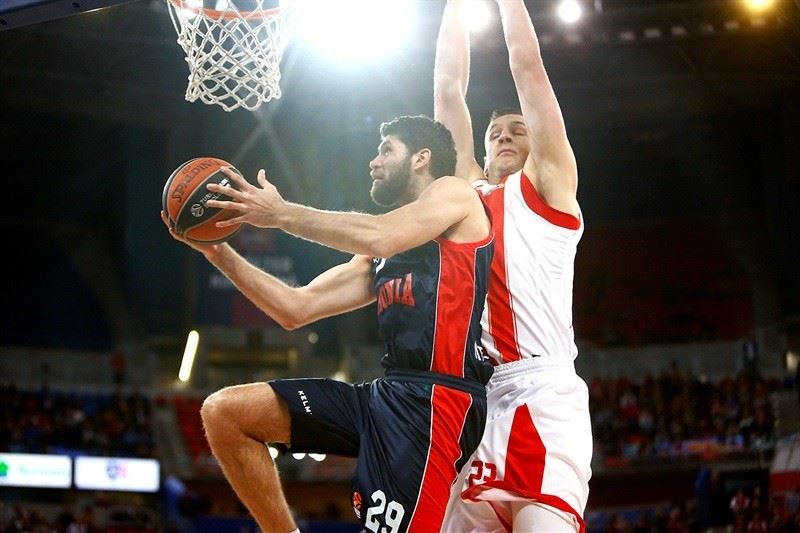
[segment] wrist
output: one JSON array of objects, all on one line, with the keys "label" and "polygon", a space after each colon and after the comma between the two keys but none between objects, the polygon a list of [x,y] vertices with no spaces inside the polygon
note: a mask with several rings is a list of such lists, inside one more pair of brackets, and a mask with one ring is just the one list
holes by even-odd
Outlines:
[{"label": "wrist", "polygon": [[206,259],[212,263],[219,259],[223,253],[224,247],[229,246],[225,243],[209,245],[200,250]]},{"label": "wrist", "polygon": [[275,218],[276,226],[280,229],[285,229],[291,226],[292,221],[296,219],[296,214],[300,207],[299,205],[289,202],[283,201],[280,208],[275,211]]}]

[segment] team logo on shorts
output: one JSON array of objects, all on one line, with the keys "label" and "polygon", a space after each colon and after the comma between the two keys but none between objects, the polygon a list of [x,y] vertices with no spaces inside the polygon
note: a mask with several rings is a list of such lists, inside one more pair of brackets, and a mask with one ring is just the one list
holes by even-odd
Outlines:
[{"label": "team logo on shorts", "polygon": [[352,496],[352,505],[356,516],[359,520],[361,517],[362,497],[358,491],[353,491]]}]

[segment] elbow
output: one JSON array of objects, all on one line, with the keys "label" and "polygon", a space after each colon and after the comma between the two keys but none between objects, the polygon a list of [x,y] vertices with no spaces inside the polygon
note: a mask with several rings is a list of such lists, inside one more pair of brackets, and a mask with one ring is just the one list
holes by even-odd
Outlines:
[{"label": "elbow", "polygon": [[395,241],[391,236],[384,234],[377,234],[370,242],[368,249],[368,255],[372,257],[387,259],[398,253]]},{"label": "elbow", "polygon": [[305,322],[298,316],[294,314],[284,313],[280,314],[277,314],[271,317],[285,330],[289,331],[293,331],[305,325]]},{"label": "elbow", "polygon": [[363,233],[363,249],[360,253],[371,257],[387,259],[398,252],[396,243],[397,239],[396,233],[391,221],[386,219],[386,215],[379,215],[373,218],[373,223],[369,229]]},{"label": "elbow", "polygon": [[377,258],[387,259],[396,253],[388,239],[384,238],[379,238],[372,243],[369,248],[369,256]]},{"label": "elbow", "polygon": [[[261,309],[284,329],[288,331],[293,331],[302,327],[311,322],[309,314],[309,306],[302,288],[293,288],[287,299],[283,301],[283,305],[277,306],[271,306],[259,305]],[[271,311],[268,307],[272,307]]]},{"label": "elbow", "polygon": [[306,324],[305,323],[298,321],[290,321],[292,322],[288,322],[280,323],[280,324],[283,329],[287,331],[294,331],[304,326]]},{"label": "elbow", "polygon": [[464,85],[459,77],[455,76],[443,76],[441,77],[437,77],[434,84],[434,103],[437,104],[450,104],[449,103],[465,97],[465,92],[462,87]]}]

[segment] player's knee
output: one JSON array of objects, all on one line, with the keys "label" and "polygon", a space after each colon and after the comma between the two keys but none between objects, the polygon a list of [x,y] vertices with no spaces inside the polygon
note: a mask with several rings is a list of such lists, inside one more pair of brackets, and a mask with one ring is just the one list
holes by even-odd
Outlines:
[{"label": "player's knee", "polygon": [[232,405],[235,401],[235,395],[227,388],[218,391],[205,398],[200,410],[201,419],[208,435],[224,428],[220,426],[227,426],[224,430],[231,430],[230,426],[235,425],[236,419],[236,407]]},{"label": "player's knee", "polygon": [[230,439],[243,436],[267,442],[286,438],[289,424],[288,413],[280,403],[272,389],[263,383],[228,387],[220,390],[207,397],[202,405],[200,414],[209,439]]}]

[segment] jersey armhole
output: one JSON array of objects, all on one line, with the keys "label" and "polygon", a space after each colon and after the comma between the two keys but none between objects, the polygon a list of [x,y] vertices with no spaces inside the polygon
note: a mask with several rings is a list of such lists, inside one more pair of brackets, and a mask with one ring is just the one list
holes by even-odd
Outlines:
[{"label": "jersey armhole", "polygon": [[537,214],[549,222],[557,226],[572,230],[578,230],[581,225],[581,219],[575,216],[556,209],[547,204],[545,200],[541,197],[531,181],[524,173],[520,173],[520,185],[523,198],[527,206]]}]

